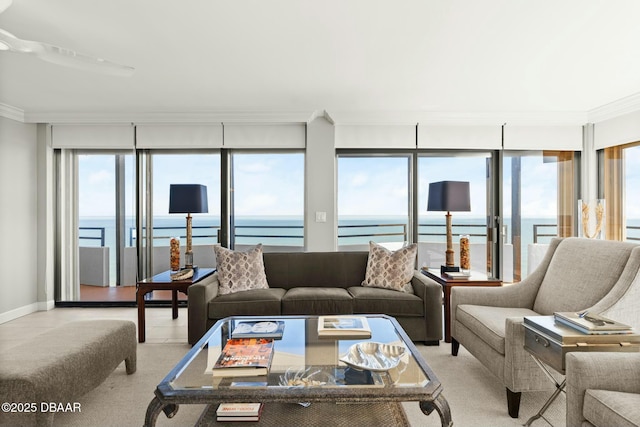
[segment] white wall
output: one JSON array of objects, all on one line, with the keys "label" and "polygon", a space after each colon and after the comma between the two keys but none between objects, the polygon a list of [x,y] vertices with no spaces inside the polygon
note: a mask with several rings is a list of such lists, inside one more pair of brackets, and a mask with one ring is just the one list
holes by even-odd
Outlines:
[{"label": "white wall", "polygon": [[0,117],[0,240],[0,259],[2,263],[1,270],[4,276],[0,281],[0,323],[37,310],[38,306],[38,173],[38,139],[37,124],[26,124],[9,119]]},{"label": "white wall", "polygon": [[[319,117],[309,123],[307,129],[305,176],[305,234],[306,250],[311,252],[334,251],[337,247],[337,239],[334,232],[337,228],[335,134],[334,126],[323,117]],[[316,212],[324,212],[326,216],[326,222],[316,222]]]}]

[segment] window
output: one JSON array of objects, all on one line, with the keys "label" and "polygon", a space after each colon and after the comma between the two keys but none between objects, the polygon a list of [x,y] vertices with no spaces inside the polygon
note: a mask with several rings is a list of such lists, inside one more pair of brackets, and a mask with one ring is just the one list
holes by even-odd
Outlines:
[{"label": "window", "polygon": [[297,152],[269,153],[241,152],[237,151],[231,154],[231,192],[232,196],[230,226],[231,248],[242,249],[262,242],[265,251],[276,250],[301,250],[304,246],[304,154]]},{"label": "window", "polygon": [[171,184],[201,184],[207,186],[208,213],[192,213],[192,240],[195,265],[214,266],[213,245],[218,242],[218,231],[220,227],[220,153],[193,153],[151,152],[152,189],[148,203],[152,202],[151,213],[151,229],[143,228],[146,242],[152,242],[151,261],[152,275],[170,269],[169,244],[171,237],[180,238],[181,265],[184,265],[184,254],[186,247],[186,214],[169,214],[169,190]]},{"label": "window", "polygon": [[[503,184],[503,236],[505,243],[505,257],[512,258],[513,280],[517,282],[532,272],[546,253],[547,245],[552,237],[566,237],[574,235],[574,226],[573,219],[577,211],[574,188],[575,176],[574,152],[561,152],[551,151],[539,152],[527,151],[525,152],[505,152],[504,157]],[[508,262],[505,258],[504,263],[506,269]]]},{"label": "window", "polygon": [[339,250],[368,250],[368,242],[373,241],[383,244],[391,249],[401,246],[405,242],[410,241],[409,204],[410,155],[385,155],[375,156],[339,155],[338,160],[338,190],[338,242]]},{"label": "window", "polygon": [[452,231],[455,265],[460,265],[459,252],[459,235],[469,235],[471,247],[470,257],[472,270],[482,272],[487,271],[487,190],[487,173],[489,153],[460,153],[453,155],[422,154],[418,159],[418,234],[419,250],[418,257],[419,265],[438,269],[445,264],[446,237],[445,216],[446,212],[431,212],[427,211],[428,192],[430,183],[442,181],[469,181],[471,212],[452,212]]},{"label": "window", "polygon": [[625,182],[624,186],[625,192],[624,198],[625,204],[625,217],[626,221],[625,236],[626,241],[640,242],[640,198],[638,198],[638,188],[640,188],[640,144],[626,148],[624,151],[625,171]]}]

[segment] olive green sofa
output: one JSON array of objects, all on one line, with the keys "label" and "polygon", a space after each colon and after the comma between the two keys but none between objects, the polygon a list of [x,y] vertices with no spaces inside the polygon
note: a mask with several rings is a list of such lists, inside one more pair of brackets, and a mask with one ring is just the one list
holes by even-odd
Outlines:
[{"label": "olive green sofa", "polygon": [[442,338],[442,288],[437,284],[427,280],[423,274],[416,270],[411,281],[413,294],[387,289],[361,286],[366,274],[368,252],[294,252],[264,253],[263,259],[269,288],[251,290],[223,295],[218,294],[219,281],[217,273],[205,280],[190,287],[188,295],[188,342],[194,345],[216,321],[229,316],[246,315],[276,316],[281,315],[379,314],[394,316],[411,339],[436,346]]}]

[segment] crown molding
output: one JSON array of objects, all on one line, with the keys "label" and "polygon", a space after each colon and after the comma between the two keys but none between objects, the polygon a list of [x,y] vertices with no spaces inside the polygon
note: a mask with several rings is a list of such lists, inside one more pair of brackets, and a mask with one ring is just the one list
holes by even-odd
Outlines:
[{"label": "crown molding", "polygon": [[133,123],[137,124],[154,123],[207,123],[212,122],[221,123],[307,123],[313,117],[314,111],[276,111],[272,112],[264,111],[255,111],[237,112],[231,111],[229,112],[126,112],[110,113],[88,112],[30,112],[25,114],[25,121],[33,123],[68,124],[68,123],[81,124]]},{"label": "crown molding", "polygon": [[604,105],[589,111],[588,114],[589,123],[595,123],[599,122],[620,116],[640,110],[640,93],[634,94],[618,100]]},{"label": "crown molding", "polygon": [[0,116],[25,123],[41,123],[60,124],[64,123],[87,124],[126,123],[204,123],[208,122],[237,123],[308,123],[319,117],[324,117],[336,125],[399,125],[460,126],[527,125],[531,126],[542,125],[550,126],[559,125],[581,125],[598,122],[640,110],[640,92],[586,112],[576,111],[534,112],[446,112],[424,111],[334,111],[320,110],[298,111],[260,111],[166,112],[52,112],[26,112],[18,108],[0,103]]},{"label": "crown molding", "polygon": [[25,112],[20,109],[6,104],[0,103],[0,117],[4,117],[10,119],[21,122],[25,122]]},{"label": "crown molding", "polygon": [[583,126],[587,121],[587,116],[585,112],[573,111],[545,112],[446,112],[412,111],[366,112],[340,111],[333,111],[330,116],[336,125],[409,125],[444,126],[500,126],[506,124],[535,126],[540,125],[549,126],[572,125]]}]

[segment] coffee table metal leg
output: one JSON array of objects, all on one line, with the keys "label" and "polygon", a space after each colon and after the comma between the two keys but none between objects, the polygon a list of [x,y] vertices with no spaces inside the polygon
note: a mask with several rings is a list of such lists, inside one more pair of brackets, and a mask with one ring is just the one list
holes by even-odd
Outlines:
[{"label": "coffee table metal leg", "polygon": [[152,399],[152,400],[148,406],[145,417],[144,427],[154,427],[156,423],[157,418],[161,411],[164,412],[167,418],[171,418],[175,416],[178,411],[179,406],[175,404],[163,404],[157,396]]},{"label": "coffee table metal leg", "polygon": [[450,408],[447,401],[442,393],[433,401],[420,401],[420,407],[422,411],[425,415],[431,414],[434,409],[437,411],[441,419],[441,425],[444,427],[449,427],[453,426],[453,421],[452,421]]}]

